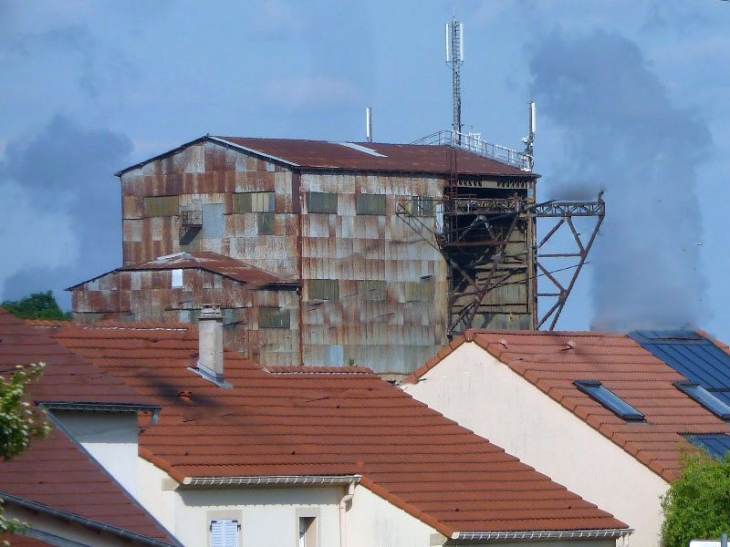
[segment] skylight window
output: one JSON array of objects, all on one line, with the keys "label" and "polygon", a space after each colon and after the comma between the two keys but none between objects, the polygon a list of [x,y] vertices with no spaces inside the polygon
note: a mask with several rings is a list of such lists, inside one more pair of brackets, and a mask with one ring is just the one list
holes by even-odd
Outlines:
[{"label": "skylight window", "polygon": [[618,396],[602,385],[600,381],[594,380],[580,380],[573,383],[579,389],[623,419],[627,421],[644,421],[644,415]]},{"label": "skylight window", "polygon": [[675,382],[675,386],[681,391],[723,420],[730,421],[730,406],[725,403],[703,387],[695,383],[687,382]]}]

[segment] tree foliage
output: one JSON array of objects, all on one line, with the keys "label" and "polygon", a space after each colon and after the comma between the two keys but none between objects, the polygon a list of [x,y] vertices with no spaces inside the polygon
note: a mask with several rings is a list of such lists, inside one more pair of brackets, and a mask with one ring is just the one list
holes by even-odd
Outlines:
[{"label": "tree foliage", "polygon": [[665,520],[662,527],[662,547],[686,547],[692,539],[719,539],[722,533],[730,531],[730,454],[721,460],[715,460],[703,453],[692,453],[684,456],[682,475],[672,483],[667,493],[662,499]]},{"label": "tree foliage", "polygon": [[51,290],[44,292],[34,293],[27,297],[16,301],[4,300],[0,306],[15,316],[22,319],[71,320],[71,314],[63,312],[58,305]]},{"label": "tree foliage", "polygon": [[[18,366],[9,374],[0,376],[0,456],[6,461],[18,455],[28,448],[32,438],[46,436],[50,430],[50,426],[46,420],[43,411],[32,405],[25,398],[26,387],[29,382],[38,378],[42,373],[44,367],[42,363],[25,366]],[[22,533],[25,528],[23,523],[15,519],[6,519],[0,504],[0,533]]]}]

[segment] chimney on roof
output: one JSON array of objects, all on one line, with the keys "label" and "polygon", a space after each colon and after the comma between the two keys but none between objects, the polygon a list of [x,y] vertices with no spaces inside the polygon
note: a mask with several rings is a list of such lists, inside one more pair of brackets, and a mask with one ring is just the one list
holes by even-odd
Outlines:
[{"label": "chimney on roof", "polygon": [[223,354],[223,324],[221,311],[219,307],[214,306],[204,305],[200,315],[199,324],[199,352],[198,369],[201,374],[219,385],[224,383]]}]

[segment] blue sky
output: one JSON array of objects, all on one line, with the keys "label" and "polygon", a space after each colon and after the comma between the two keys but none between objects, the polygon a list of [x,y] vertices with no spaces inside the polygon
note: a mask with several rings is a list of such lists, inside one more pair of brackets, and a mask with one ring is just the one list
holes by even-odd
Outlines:
[{"label": "blue sky", "polygon": [[463,123],[488,141],[518,149],[527,130],[527,101],[537,101],[536,171],[541,174],[539,198],[592,197],[604,189],[608,215],[595,249],[558,326],[563,329],[626,328],[693,324],[730,341],[730,296],[725,281],[730,265],[726,209],[730,199],[730,3],[719,0],[469,0],[446,2],[369,2],[257,0],[247,2],[189,1],[122,2],[98,0],[0,0],[0,64],[3,106],[0,110],[0,248],[0,298],[17,298],[34,291],[52,289],[67,306],[62,288],[118,266],[121,261],[118,169],[206,134],[364,141],[364,108],[373,106],[375,141],[408,142],[451,125],[451,79],[444,61],[444,24],[454,15],[465,25],[465,62],[462,69]]}]

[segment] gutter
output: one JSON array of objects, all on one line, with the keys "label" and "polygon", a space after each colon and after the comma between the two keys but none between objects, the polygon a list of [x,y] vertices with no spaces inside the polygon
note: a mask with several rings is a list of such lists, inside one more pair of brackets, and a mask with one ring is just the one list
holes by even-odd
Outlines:
[{"label": "gutter", "polygon": [[304,487],[317,486],[321,487],[351,485],[359,483],[361,475],[343,475],[339,476],[317,475],[302,476],[298,475],[280,475],[278,476],[250,476],[228,477],[221,476],[201,477],[187,477],[182,480],[181,487],[198,488],[239,486],[263,487],[268,486],[291,486]]},{"label": "gutter", "polygon": [[94,520],[66,511],[49,507],[43,504],[20,498],[0,491],[0,499],[16,505],[28,510],[42,513],[78,524],[96,531],[109,533],[123,538],[127,540],[134,541],[152,547],[168,547],[179,544],[159,540]]},{"label": "gutter", "polygon": [[634,530],[630,528],[619,529],[614,528],[612,529],[576,530],[520,531],[486,532],[454,532],[450,538],[454,540],[473,541],[501,541],[528,540],[557,540],[580,539],[618,539],[632,534]]},{"label": "gutter", "polygon": [[70,411],[93,412],[100,412],[135,413],[140,411],[144,412],[148,412],[152,414],[151,422],[154,424],[157,422],[161,408],[159,405],[147,404],[125,403],[107,403],[85,402],[65,402],[43,401],[37,401],[38,406],[51,411]]}]

